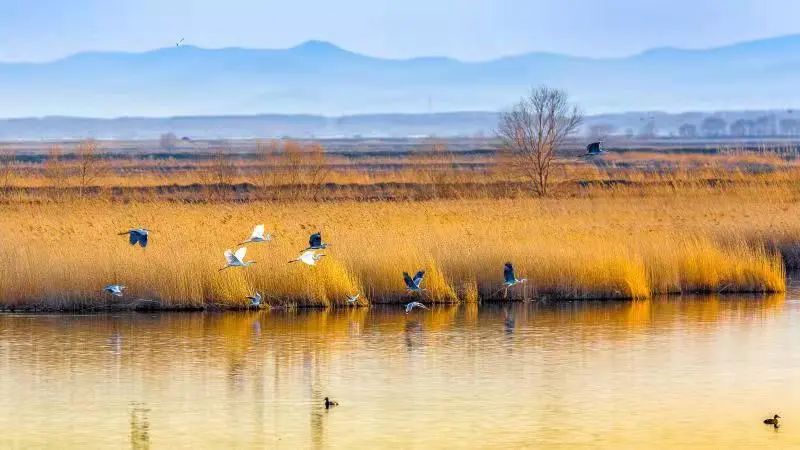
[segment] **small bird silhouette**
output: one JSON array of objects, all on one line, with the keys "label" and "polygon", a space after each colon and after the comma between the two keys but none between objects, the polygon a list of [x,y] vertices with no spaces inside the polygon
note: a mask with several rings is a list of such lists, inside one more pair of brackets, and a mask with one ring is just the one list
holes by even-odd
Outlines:
[{"label": "small bird silhouette", "polygon": [[306,250],[319,250],[326,249],[330,244],[322,242],[321,232],[313,233],[309,238],[309,246]]},{"label": "small bird silhouette", "polygon": [[324,405],[326,409],[330,409],[331,408],[339,405],[340,404],[336,401],[329,399],[329,397],[325,397],[324,401]]},{"label": "small bird silhouette", "polygon": [[184,38],[182,38],[176,43],[176,47],[180,46],[184,41]]},{"label": "small bird silhouette", "polygon": [[776,428],[780,427],[779,426],[779,422],[780,416],[776,413],[772,418],[768,418],[763,421],[764,424],[772,425]]},{"label": "small bird silhouette", "polygon": [[120,235],[129,235],[129,241],[130,245],[136,245],[137,243],[143,248],[147,246],[148,242],[149,234],[149,230],[144,228],[134,228],[121,233],[117,233]]},{"label": "small bird silhouette", "polygon": [[586,153],[579,156],[584,157],[598,156],[607,152],[602,146],[602,141],[597,141],[599,142],[594,142],[586,146]]},{"label": "small bird silhouette", "polygon": [[121,292],[125,289],[124,285],[113,284],[115,285],[109,285],[104,287],[103,291],[117,297],[121,297],[123,296],[123,292]]}]

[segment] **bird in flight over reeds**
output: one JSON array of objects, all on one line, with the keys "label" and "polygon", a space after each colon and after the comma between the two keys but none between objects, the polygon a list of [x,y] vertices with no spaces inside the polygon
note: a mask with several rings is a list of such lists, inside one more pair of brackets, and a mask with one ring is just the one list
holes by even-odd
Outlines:
[{"label": "bird in flight over reeds", "polygon": [[247,251],[247,247],[240,247],[235,253],[229,249],[224,252],[224,256],[226,260],[226,264],[223,268],[219,269],[221,271],[230,267],[246,267],[252,264],[256,264],[256,261],[244,261],[245,256]]},{"label": "bird in flight over reeds", "polygon": [[326,249],[329,244],[327,243],[323,243],[322,240],[321,232],[313,233],[309,238],[309,247],[305,250],[317,250]]},{"label": "bird in flight over reeds", "polygon": [[412,279],[407,272],[403,272],[403,278],[409,292],[421,293],[424,290],[421,286],[425,272],[421,270],[416,273]]},{"label": "bird in flight over reeds", "polygon": [[123,296],[123,291],[126,287],[124,285],[114,284],[113,285],[109,285],[104,287],[103,291],[112,295],[112,296],[121,297]]},{"label": "bird in flight over reeds", "polygon": [[262,224],[260,224],[255,226],[250,237],[246,240],[238,244],[243,245],[249,243],[255,243],[268,242],[272,240],[272,237],[270,233],[265,234],[265,226]]},{"label": "bird in flight over reeds", "polygon": [[526,278],[518,279],[515,274],[513,266],[511,262],[506,262],[504,268],[504,287],[502,288],[504,291],[504,298],[506,297],[510,288],[519,284],[526,282],[527,280]]},{"label": "bird in flight over reeds", "polygon": [[356,304],[357,301],[360,296],[360,292],[356,294],[351,296],[352,295],[348,295],[347,300],[348,304],[352,304],[350,305]]},{"label": "bird in flight over reeds", "polygon": [[260,307],[262,300],[262,295],[258,292],[257,291],[254,295],[246,297],[249,299],[250,303],[250,307],[254,307],[256,308]]},{"label": "bird in flight over reeds", "polygon": [[295,259],[288,261],[290,263],[297,262],[301,262],[307,265],[311,266],[315,266],[316,264],[325,254],[317,254],[315,250],[306,250],[299,256]]},{"label": "bird in flight over reeds", "polygon": [[416,307],[416,308],[427,309],[425,310],[430,309],[422,303],[414,301],[416,302],[411,302],[405,305],[405,313],[408,314]]},{"label": "bird in flight over reeds", "polygon": [[594,142],[586,146],[586,153],[579,156],[583,157],[598,156],[607,152],[602,147],[602,141],[597,141],[599,142]]},{"label": "bird in flight over reeds", "polygon": [[129,235],[129,241],[130,245],[136,245],[137,243],[143,248],[147,246],[148,242],[149,234],[149,230],[144,228],[132,228],[127,231],[117,234],[122,235]]}]

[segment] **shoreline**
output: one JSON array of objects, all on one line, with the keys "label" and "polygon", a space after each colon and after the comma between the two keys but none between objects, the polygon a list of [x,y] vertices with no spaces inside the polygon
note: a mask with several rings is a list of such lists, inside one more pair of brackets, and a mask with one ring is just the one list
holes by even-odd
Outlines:
[{"label": "shoreline", "polygon": [[[152,300],[139,299],[125,303],[94,305],[78,303],[61,307],[38,304],[11,306],[0,305],[0,314],[64,314],[132,312],[147,313],[178,313],[213,312],[217,313],[238,312],[341,310],[359,309],[377,307],[381,308],[394,307],[401,309],[407,302],[420,301],[412,299],[399,302],[382,302],[353,305],[343,305],[335,304],[323,305],[296,303],[285,305],[255,307],[212,303],[201,305],[170,305]],[[711,297],[730,298],[739,296],[764,297],[786,293],[782,291],[703,291],[680,293],[669,293],[657,294],[647,298],[620,297],[570,298],[545,297],[534,299],[483,299],[476,301],[438,302],[424,302],[430,307],[442,306],[524,304],[537,304],[557,303],[562,304],[580,302],[619,302],[630,303],[658,299],[673,299],[685,297],[697,297],[706,298]]]}]

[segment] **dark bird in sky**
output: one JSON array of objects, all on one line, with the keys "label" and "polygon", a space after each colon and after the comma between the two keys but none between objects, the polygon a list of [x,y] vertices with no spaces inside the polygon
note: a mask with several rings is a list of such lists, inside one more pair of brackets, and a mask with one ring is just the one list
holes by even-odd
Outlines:
[{"label": "dark bird in sky", "polygon": [[585,154],[580,156],[586,157],[591,156],[596,156],[607,152],[602,147],[602,142],[598,141],[599,142],[594,142],[587,145]]}]

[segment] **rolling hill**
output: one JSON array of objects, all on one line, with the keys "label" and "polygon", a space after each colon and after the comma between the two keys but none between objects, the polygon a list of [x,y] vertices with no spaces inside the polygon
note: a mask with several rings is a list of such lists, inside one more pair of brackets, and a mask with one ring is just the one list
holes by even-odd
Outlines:
[{"label": "rolling hill", "polygon": [[618,112],[634,110],[659,110],[671,112],[693,110],[775,109],[800,104],[800,90],[796,89],[800,64],[800,34],[701,50],[662,48],[623,58],[595,59],[545,53],[531,53],[478,62],[465,62],[443,57],[428,57],[400,60],[377,58],[351,52],[326,42],[312,41],[287,49],[202,48],[187,46],[160,49],[142,53],[89,52],[46,63],[0,63],[0,118],[60,115],[95,117],[258,114],[266,113],[326,115],[330,116],[383,113],[423,113],[433,111],[497,111],[509,106],[533,85],[544,83],[566,89],[588,113]]}]

